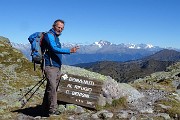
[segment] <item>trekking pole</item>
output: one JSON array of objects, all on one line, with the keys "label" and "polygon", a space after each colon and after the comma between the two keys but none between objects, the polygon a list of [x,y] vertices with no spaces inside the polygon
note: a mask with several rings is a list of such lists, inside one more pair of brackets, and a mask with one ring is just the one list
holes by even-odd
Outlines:
[{"label": "trekking pole", "polygon": [[37,87],[39,88],[36,88],[36,89],[27,100],[23,105],[21,108],[23,108],[30,99],[35,93],[44,82],[46,79],[42,78],[44,79],[42,79],[31,89],[20,99],[18,100],[20,101],[26,96],[39,84],[41,84]]},{"label": "trekking pole", "polygon": [[38,90],[43,83],[44,83],[45,79],[44,79],[38,87],[37,89],[36,87],[36,89],[27,100],[22,106],[21,108],[23,108],[30,99],[35,93],[37,90],[38,92]]},{"label": "trekking pole", "polygon": [[21,98],[18,100],[20,101],[32,91],[39,83],[41,83],[44,78],[39,81],[38,82],[34,87],[33,87]]}]

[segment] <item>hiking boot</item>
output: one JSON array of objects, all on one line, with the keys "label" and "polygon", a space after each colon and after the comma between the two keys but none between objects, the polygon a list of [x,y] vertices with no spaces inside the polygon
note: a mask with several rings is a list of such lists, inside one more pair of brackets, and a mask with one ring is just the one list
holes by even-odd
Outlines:
[{"label": "hiking boot", "polygon": [[56,110],[57,111],[53,111],[51,112],[50,110],[49,115],[50,116],[57,116],[61,114],[61,112]]}]

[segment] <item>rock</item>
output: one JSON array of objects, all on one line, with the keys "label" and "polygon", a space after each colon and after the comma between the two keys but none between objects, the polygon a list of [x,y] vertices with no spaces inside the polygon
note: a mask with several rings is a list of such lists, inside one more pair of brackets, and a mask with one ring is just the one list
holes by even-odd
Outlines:
[{"label": "rock", "polygon": [[95,120],[99,119],[98,114],[94,113],[96,114],[92,114],[91,117],[93,120]]},{"label": "rock", "polygon": [[91,118],[93,119],[97,119],[95,120],[100,119],[105,119],[105,117],[109,118],[107,117],[112,117],[114,115],[110,113],[110,112],[106,110],[102,110],[100,111],[96,112],[98,113],[92,114]]},{"label": "rock", "polygon": [[172,107],[170,106],[166,106],[162,104],[158,104],[161,108],[166,109],[170,109]]},{"label": "rock", "polygon": [[70,116],[66,119],[71,120],[75,120],[74,117],[74,115]]},{"label": "rock", "polygon": [[162,113],[158,113],[157,116],[160,116],[164,118],[164,120],[171,120],[170,116],[168,115],[170,114]]},{"label": "rock", "polygon": [[141,113],[146,113],[150,114],[153,113],[153,109],[151,108],[145,108],[139,111]]},{"label": "rock", "polygon": [[113,113],[109,112],[106,112],[102,113],[102,118],[105,119],[111,119],[113,117]]},{"label": "rock", "polygon": [[77,119],[78,120],[86,120],[90,119],[90,114],[88,113],[84,113],[80,115],[79,115]]},{"label": "rock", "polygon": [[76,111],[74,112],[79,114],[80,113],[84,113],[85,112],[83,108],[81,106],[77,106],[75,110]]},{"label": "rock", "polygon": [[0,41],[5,42],[3,43],[7,44],[11,46],[10,40],[9,39],[2,36],[0,36]]},{"label": "rock", "polygon": [[137,117],[133,116],[129,119],[132,120],[136,120],[136,118]]},{"label": "rock", "polygon": [[106,98],[102,96],[102,95],[101,93],[98,99],[98,103],[96,103],[100,106],[105,106],[106,104]]},{"label": "rock", "polygon": [[180,83],[177,87],[177,89],[180,89]]},{"label": "rock", "polygon": [[180,97],[180,89],[176,90],[176,91]]},{"label": "rock", "polygon": [[62,112],[61,113],[65,111],[66,110],[65,105],[59,105],[58,107],[58,111]]},{"label": "rock", "polygon": [[[115,99],[119,99],[119,98],[127,96],[127,101],[130,102],[135,101],[140,98],[144,97],[143,94],[142,94],[130,85],[125,83],[118,83],[114,80],[113,79],[109,79],[105,81],[102,88],[103,93],[103,97],[107,98],[106,99],[106,102],[109,104],[111,104],[114,98]],[[103,101],[102,99],[101,101]]]},{"label": "rock", "polygon": [[143,98],[145,96],[142,94],[137,90],[130,85],[129,84],[121,83],[120,85],[119,83],[119,87],[121,94],[125,95],[123,96],[128,96],[128,100],[127,98],[128,102],[130,102],[135,101],[140,98]]},{"label": "rock", "polygon": [[117,114],[117,118],[119,119],[124,118],[128,118],[128,112],[126,111],[121,111],[121,112]]}]

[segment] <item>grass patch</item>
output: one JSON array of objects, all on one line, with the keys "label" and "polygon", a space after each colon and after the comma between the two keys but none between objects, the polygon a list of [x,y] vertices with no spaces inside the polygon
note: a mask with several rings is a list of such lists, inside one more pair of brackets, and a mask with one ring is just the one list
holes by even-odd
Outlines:
[{"label": "grass patch", "polygon": [[115,109],[124,109],[128,107],[127,97],[126,99],[126,97],[122,97],[118,99],[112,101],[112,104],[105,103],[107,104],[104,106],[96,106],[96,110],[100,110],[105,109],[112,111]]},{"label": "grass patch", "polygon": [[133,83],[131,83],[132,86],[138,90],[148,90],[153,88],[154,89],[163,90],[169,92],[174,92],[175,90],[175,89],[172,84],[172,80],[168,79],[163,79],[156,81],[158,80],[152,79],[147,79],[149,80],[137,81]]},{"label": "grass patch", "polygon": [[155,107],[157,111],[168,113],[170,116],[171,117],[177,117],[175,116],[180,115],[180,102],[179,102],[175,100],[172,99],[168,100],[161,100],[156,103],[158,104],[162,104],[166,106],[170,106],[170,108],[165,108],[167,109],[161,108],[158,106]]}]

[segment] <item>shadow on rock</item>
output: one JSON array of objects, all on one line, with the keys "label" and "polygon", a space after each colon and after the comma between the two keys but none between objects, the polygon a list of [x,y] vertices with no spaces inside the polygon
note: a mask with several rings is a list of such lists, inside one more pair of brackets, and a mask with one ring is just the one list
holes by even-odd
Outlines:
[{"label": "shadow on rock", "polygon": [[35,107],[24,108],[26,109],[19,109],[11,112],[16,112],[24,114],[28,116],[37,117],[35,116],[48,117],[48,113],[44,111],[47,111],[41,106],[43,105],[39,105]]}]

